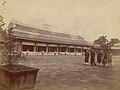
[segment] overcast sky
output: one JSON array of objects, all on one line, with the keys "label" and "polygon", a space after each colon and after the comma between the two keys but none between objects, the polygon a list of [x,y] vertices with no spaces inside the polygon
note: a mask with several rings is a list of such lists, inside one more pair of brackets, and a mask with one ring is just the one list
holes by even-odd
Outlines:
[{"label": "overcast sky", "polygon": [[6,0],[7,2],[5,6],[3,7],[2,8],[2,12],[5,18],[5,21],[8,22],[13,18],[15,18],[15,20],[17,20],[26,24],[27,24],[38,27],[43,27],[44,24],[48,24],[49,25],[48,30],[58,32],[60,32],[72,34],[78,34],[82,36],[87,40],[89,41],[93,41],[97,38],[102,35],[107,35],[109,39],[110,38],[119,38],[120,40],[120,0]]}]

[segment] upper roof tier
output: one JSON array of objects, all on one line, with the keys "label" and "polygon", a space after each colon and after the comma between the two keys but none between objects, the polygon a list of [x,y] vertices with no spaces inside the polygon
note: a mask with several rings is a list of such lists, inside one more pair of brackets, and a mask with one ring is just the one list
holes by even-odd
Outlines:
[{"label": "upper roof tier", "polygon": [[45,30],[29,25],[13,20],[9,23],[14,25],[14,34],[17,38],[22,39],[35,41],[42,42],[55,43],[62,44],[77,45],[92,46],[93,46],[93,44],[84,40],[85,39],[78,35],[72,35],[63,33],[53,32]]}]

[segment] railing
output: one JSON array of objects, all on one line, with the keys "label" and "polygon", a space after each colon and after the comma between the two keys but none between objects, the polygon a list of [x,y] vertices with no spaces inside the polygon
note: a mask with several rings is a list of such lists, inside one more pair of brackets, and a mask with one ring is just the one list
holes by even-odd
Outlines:
[{"label": "railing", "polygon": [[42,55],[40,56],[45,55],[82,55],[82,53],[76,52],[77,53],[73,52],[43,52],[45,53],[39,52],[30,52],[24,51],[22,52],[26,55]]}]

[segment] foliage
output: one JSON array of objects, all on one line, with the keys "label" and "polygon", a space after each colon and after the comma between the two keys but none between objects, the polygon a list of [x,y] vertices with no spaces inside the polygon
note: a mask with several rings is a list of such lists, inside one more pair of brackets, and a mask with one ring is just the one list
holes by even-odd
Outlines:
[{"label": "foliage", "polygon": [[99,37],[96,41],[95,39],[94,44],[100,45],[98,46],[102,49],[111,49],[112,45],[113,47],[115,43],[116,44],[120,42],[120,40],[116,38],[114,38],[109,41],[106,39],[106,36],[103,36]]},{"label": "foliage", "polygon": [[2,56],[1,54],[2,62],[2,64],[12,65],[16,63],[18,60],[26,58],[25,57],[25,55],[20,51],[18,47],[19,47],[19,45],[21,44],[17,43],[17,39],[14,35],[14,30],[13,32],[14,26],[13,24],[9,24],[8,28],[5,28],[5,24],[3,20],[4,19],[0,14],[0,37],[3,42],[2,45],[3,43],[3,47],[1,48],[1,52]]}]

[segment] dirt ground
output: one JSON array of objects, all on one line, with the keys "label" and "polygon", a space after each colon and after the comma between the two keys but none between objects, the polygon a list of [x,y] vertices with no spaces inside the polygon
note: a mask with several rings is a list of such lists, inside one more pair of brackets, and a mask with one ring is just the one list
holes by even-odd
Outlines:
[{"label": "dirt ground", "polygon": [[84,57],[79,55],[80,56],[74,56],[70,55],[64,56],[66,55],[52,56],[31,56],[33,55],[26,57],[29,58],[25,61],[21,63],[23,63],[26,65],[33,67],[39,68],[40,69],[38,73],[36,85],[36,90],[120,90],[120,57],[113,57],[113,61],[114,65],[110,67],[103,68],[102,66],[96,66],[84,65]]}]

